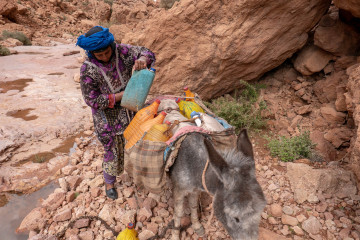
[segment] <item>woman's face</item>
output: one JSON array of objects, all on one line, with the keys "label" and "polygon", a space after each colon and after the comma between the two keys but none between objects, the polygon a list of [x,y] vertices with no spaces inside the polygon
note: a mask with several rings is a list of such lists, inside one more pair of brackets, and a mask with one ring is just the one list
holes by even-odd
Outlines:
[{"label": "woman's face", "polygon": [[97,58],[95,59],[102,61],[106,63],[109,62],[110,59],[112,55],[112,50],[111,46],[108,46],[104,51],[95,53],[94,51],[93,55]]}]

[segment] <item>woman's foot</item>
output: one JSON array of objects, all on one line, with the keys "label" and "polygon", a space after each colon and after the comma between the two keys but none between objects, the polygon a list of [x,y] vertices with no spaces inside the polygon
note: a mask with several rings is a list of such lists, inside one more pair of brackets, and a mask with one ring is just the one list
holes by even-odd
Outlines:
[{"label": "woman's foot", "polygon": [[105,188],[106,196],[114,200],[118,198],[118,194],[115,188],[114,189],[114,184],[109,184],[105,183]]}]

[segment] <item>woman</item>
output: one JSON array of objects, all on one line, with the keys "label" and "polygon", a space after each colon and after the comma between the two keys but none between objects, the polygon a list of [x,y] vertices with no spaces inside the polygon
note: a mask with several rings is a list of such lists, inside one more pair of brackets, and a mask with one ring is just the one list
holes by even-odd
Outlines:
[{"label": "woman", "polygon": [[86,104],[91,106],[95,131],[98,138],[104,147],[103,173],[105,182],[105,191],[107,196],[112,199],[117,199],[118,195],[114,185],[117,176],[123,171],[124,165],[124,143],[123,132],[135,114],[120,106],[121,100],[126,86],[131,76],[133,70],[139,70],[152,67],[155,62],[155,55],[148,49],[144,47],[127,45],[128,44],[115,44],[113,36],[108,29],[100,26],[97,26],[90,29],[85,35],[81,35],[78,39],[77,44],[86,51],[88,58],[82,66],[80,71],[81,75],[80,81],[82,93]]}]

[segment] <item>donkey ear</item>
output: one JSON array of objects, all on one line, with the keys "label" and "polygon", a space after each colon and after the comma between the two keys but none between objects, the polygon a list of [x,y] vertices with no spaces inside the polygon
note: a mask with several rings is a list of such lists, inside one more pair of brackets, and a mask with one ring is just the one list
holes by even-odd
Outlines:
[{"label": "donkey ear", "polygon": [[224,171],[230,167],[228,165],[223,158],[215,149],[212,144],[209,140],[205,138],[204,141],[205,146],[208,152],[209,160],[211,164],[214,168],[218,176],[222,179],[222,173],[224,173]]},{"label": "donkey ear", "polygon": [[243,153],[245,154],[243,155],[250,157],[254,157],[252,144],[251,143],[247,133],[247,131],[246,129],[242,129],[239,134],[237,140],[237,149]]}]

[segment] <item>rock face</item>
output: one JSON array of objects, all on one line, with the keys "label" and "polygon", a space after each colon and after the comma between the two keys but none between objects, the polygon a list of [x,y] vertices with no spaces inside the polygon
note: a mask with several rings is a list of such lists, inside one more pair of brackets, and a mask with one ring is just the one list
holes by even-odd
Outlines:
[{"label": "rock face", "polygon": [[356,137],[352,146],[351,157],[351,164],[354,171],[357,177],[360,182],[360,140],[358,136],[360,136],[360,130],[359,126],[360,122],[360,110],[359,106],[360,98],[360,88],[359,84],[360,78],[360,64],[356,64],[348,69],[347,73],[349,76],[347,88],[349,91],[347,95],[348,110],[352,115],[354,119],[356,127]]},{"label": "rock face", "polygon": [[110,21],[116,23],[116,24],[120,24],[126,27],[129,27],[129,25],[142,21],[146,20],[149,16],[149,14],[156,5],[156,4],[151,1],[145,0],[133,0],[129,1],[125,0],[120,0],[122,1],[117,1],[113,3],[112,8],[111,18]]},{"label": "rock face", "polygon": [[346,10],[351,12],[354,16],[359,18],[360,16],[360,1],[358,0],[333,0],[334,3],[338,8]]},{"label": "rock face", "polygon": [[147,46],[157,54],[157,76],[152,89],[153,93],[177,93],[186,85],[206,99],[228,92],[240,86],[239,79],[247,80],[256,79],[269,70],[279,65],[305,44],[308,38],[307,33],[320,19],[323,14],[329,7],[330,1],[326,0],[305,2],[296,0],[288,1],[269,1],[261,0],[255,1],[249,0],[240,2],[234,1],[198,1],[184,0],[176,4],[169,10],[164,9],[153,11],[151,18],[147,23],[143,32],[130,33],[125,36],[124,42]]},{"label": "rock face", "polygon": [[[82,98],[78,83],[73,82],[72,76],[79,71],[80,65],[77,60],[78,55],[62,56],[67,52],[77,50],[74,45],[65,45],[59,44],[51,50],[45,47],[33,46],[20,46],[15,48],[20,54],[1,57],[0,62],[0,69],[2,73],[0,77],[0,116],[0,162],[2,169],[0,176],[6,179],[4,183],[0,185],[0,191],[13,191],[17,188],[19,192],[36,185],[40,185],[46,175],[55,174],[57,170],[67,164],[68,159],[53,157],[48,158],[49,162],[41,165],[30,160],[32,155],[37,154],[37,161],[42,161],[48,157],[41,158],[41,154],[51,151],[62,144],[64,140],[71,136],[77,131],[87,130],[92,124],[89,120],[91,115]],[[12,166],[16,161],[28,160],[29,162],[21,167]],[[15,154],[15,150],[19,150],[20,154]],[[12,64],[16,61],[20,64]]]}]

